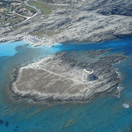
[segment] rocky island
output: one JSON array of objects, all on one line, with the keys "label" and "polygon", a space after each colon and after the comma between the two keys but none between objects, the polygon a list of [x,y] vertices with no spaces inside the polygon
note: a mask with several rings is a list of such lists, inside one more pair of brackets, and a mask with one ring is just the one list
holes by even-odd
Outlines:
[{"label": "rocky island", "polygon": [[[88,51],[83,52],[79,51],[68,53],[63,53],[54,55],[50,57],[47,57],[39,61],[20,68],[14,77],[14,81],[11,86],[11,89],[18,97],[27,98],[33,99],[35,101],[55,102],[70,101],[85,101],[90,100],[102,93],[110,92],[118,87],[119,83],[120,83],[120,79],[115,71],[111,69],[112,65],[116,63],[125,59],[126,59],[126,57],[120,54],[104,56],[104,54],[109,51],[102,50],[98,50],[96,51]],[[80,61],[80,56],[82,57]]]}]

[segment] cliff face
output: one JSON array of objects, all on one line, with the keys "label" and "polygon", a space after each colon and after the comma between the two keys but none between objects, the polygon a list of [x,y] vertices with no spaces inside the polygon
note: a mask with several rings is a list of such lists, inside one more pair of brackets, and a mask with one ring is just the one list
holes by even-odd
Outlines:
[{"label": "cliff face", "polygon": [[1,41],[6,40],[14,39],[16,38],[20,38],[25,35],[30,34],[37,32],[37,33],[42,32],[41,36],[45,36],[45,31],[52,32],[57,32],[50,36],[49,35],[49,39],[51,39],[56,42],[77,41],[85,41],[94,42],[107,40],[112,39],[119,38],[132,35],[132,1],[130,0],[124,0],[126,1],[120,0],[85,0],[85,1],[78,5],[74,5],[71,7],[65,7],[54,10],[51,14],[44,16],[46,15],[40,15],[30,20],[24,25],[15,29],[5,29],[0,33],[1,39],[2,37]]}]

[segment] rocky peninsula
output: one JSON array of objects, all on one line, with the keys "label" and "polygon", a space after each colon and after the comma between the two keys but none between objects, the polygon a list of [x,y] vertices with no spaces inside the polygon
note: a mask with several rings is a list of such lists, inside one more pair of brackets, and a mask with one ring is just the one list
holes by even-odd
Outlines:
[{"label": "rocky peninsula", "polygon": [[73,101],[77,101],[82,102],[90,100],[99,95],[105,92],[105,93],[110,92],[116,89],[120,83],[120,79],[115,71],[111,69],[113,64],[114,64],[127,58],[121,54],[117,54],[104,56],[104,54],[108,52],[107,50],[98,50],[96,51],[79,51],[68,53],[61,53],[42,59],[39,61],[20,68],[16,74],[14,78],[15,80],[11,85],[11,90],[16,94],[18,98],[20,97],[25,98],[32,99],[35,101],[54,102]]}]

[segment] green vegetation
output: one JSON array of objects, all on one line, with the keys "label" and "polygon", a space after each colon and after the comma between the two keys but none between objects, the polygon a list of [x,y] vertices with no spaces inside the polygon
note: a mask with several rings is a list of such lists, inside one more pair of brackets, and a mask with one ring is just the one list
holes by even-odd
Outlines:
[{"label": "green vegetation", "polygon": [[43,14],[50,14],[51,13],[53,9],[51,5],[44,3],[42,3],[34,1],[29,1],[29,4],[34,6],[38,8],[42,11]]},{"label": "green vegetation", "polygon": [[[36,13],[36,9],[33,8],[25,4],[24,0],[15,0],[11,1],[6,1],[2,2],[2,4],[0,6],[0,27],[1,27],[3,23],[3,27],[13,26],[14,25],[19,23],[23,21],[28,17],[30,17],[34,14]],[[49,14],[54,10],[58,8],[65,8],[65,6],[51,5],[47,3],[51,2],[52,4],[53,0],[45,0],[35,1],[31,0],[33,1],[29,1],[29,4],[34,6],[38,8],[42,11],[43,14]],[[51,31],[42,31],[38,33],[40,37],[43,34],[45,34],[49,36],[53,35],[57,32]]]},{"label": "green vegetation", "polygon": [[25,19],[26,18],[22,17],[19,16],[17,14],[15,19],[10,19],[7,21],[11,24],[9,25],[14,25],[19,23],[25,20]]},{"label": "green vegetation", "polygon": [[29,10],[35,14],[36,13],[36,9],[33,8],[28,6],[24,3],[21,4],[23,5],[19,8],[24,8],[24,7]]},{"label": "green vegetation", "polygon": [[[10,1],[3,1],[0,5],[0,27],[1,27],[3,23],[3,27],[5,27],[12,26],[21,22],[25,20],[27,16],[28,17],[31,16],[36,13],[36,9],[32,8],[33,7],[28,6],[23,2],[26,0],[14,0]],[[15,11],[18,14],[14,14]]]},{"label": "green vegetation", "polygon": [[3,21],[4,20],[0,20],[0,28],[1,28]]},{"label": "green vegetation", "polygon": [[[21,6],[16,9],[16,11],[19,15],[20,13],[19,10],[23,8],[25,8],[31,12],[33,14],[35,14],[37,12],[36,9],[33,8],[28,6],[23,2],[20,3],[22,3]],[[27,13],[23,14],[20,15],[29,16],[31,16]]]}]

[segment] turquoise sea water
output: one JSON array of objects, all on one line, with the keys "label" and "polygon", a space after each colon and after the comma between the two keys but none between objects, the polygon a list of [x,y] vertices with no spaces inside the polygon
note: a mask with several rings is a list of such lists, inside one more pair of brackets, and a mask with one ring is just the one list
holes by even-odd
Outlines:
[{"label": "turquoise sea water", "polygon": [[[99,97],[93,101],[89,103],[77,104],[73,103],[69,104],[64,104],[48,105],[36,103],[31,103],[30,101],[22,100],[14,100],[13,95],[9,89],[9,85],[13,71],[15,68],[26,64],[39,59],[43,57],[51,55],[55,53],[65,51],[69,52],[83,50],[87,51],[88,50],[107,49],[111,49],[110,52],[113,53],[125,52],[125,54],[131,57],[132,55],[132,38],[130,37],[125,39],[115,40],[95,44],[85,43],[80,44],[76,43],[71,43],[59,44],[54,47],[40,47],[34,48],[25,41],[19,41],[10,43],[1,43],[0,46],[0,132],[53,132],[132,132],[132,79],[132,60],[131,58],[121,63],[116,65],[115,68],[119,68],[118,71],[120,71],[122,76],[122,80],[121,87],[123,87],[120,98],[115,97],[114,94],[111,94],[104,96]],[[123,103],[127,103],[131,106],[128,109],[123,107]]]}]

